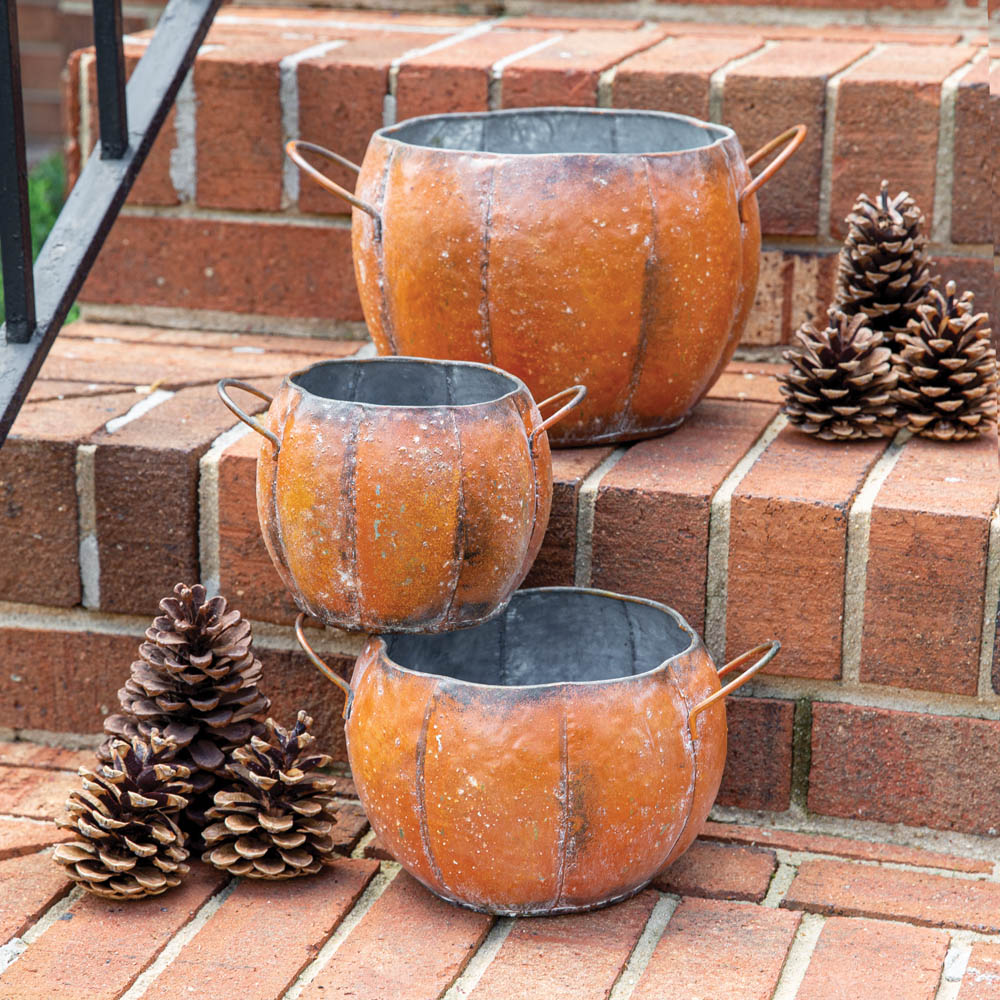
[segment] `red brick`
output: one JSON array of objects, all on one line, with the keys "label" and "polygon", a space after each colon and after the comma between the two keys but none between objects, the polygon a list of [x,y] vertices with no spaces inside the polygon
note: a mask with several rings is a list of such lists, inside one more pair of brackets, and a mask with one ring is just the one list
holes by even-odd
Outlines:
[{"label": "red brick", "polygon": [[[942,8],[947,5],[948,0],[796,0],[795,6],[801,8],[831,8],[839,10],[851,9],[866,10],[877,9],[881,7],[897,7],[909,10]],[[736,5],[747,6],[759,6],[769,4],[773,0],[735,0]],[[732,2],[730,0],[696,0],[707,6]],[[663,4],[669,0],[658,0]]]},{"label": "red brick", "polygon": [[79,787],[80,780],[76,775],[65,772],[48,772],[34,768],[13,766],[0,769],[0,813],[14,816],[41,819],[55,819],[62,815],[68,794]]},{"label": "red brick", "polygon": [[55,746],[49,746],[24,740],[12,742],[4,741],[0,743],[0,765],[31,767],[47,770],[76,772],[80,766],[91,766],[95,760],[94,750],[72,750]]},{"label": "red brick", "polygon": [[996,436],[988,436],[956,445],[918,438],[911,440],[878,494],[871,517],[860,678],[864,682],[974,695],[977,687],[984,612],[984,586],[990,517],[997,503],[999,478]]},{"label": "red brick", "polygon": [[88,895],[73,904],[62,919],[55,921],[0,978],[0,1000],[80,1000],[114,1000],[123,993],[202,904],[221,886],[224,876],[197,863],[183,883],[167,895],[136,901],[111,901]]},{"label": "red brick", "polygon": [[810,810],[830,815],[955,830],[995,836],[1000,830],[1000,721],[935,715],[818,702],[813,705],[812,756],[808,801]]},{"label": "red brick", "polygon": [[66,193],[71,190],[81,169],[80,128],[80,119],[81,115],[79,77],[80,51],[75,51],[70,54],[61,78],[62,99],[61,104],[64,161],[66,173]]},{"label": "red brick", "polygon": [[[389,66],[394,59],[443,39],[446,35],[387,32],[362,36],[323,56],[301,62],[297,69],[299,97],[299,121],[301,138],[327,146],[357,164],[361,164],[372,132],[382,127],[384,100],[389,91]],[[301,211],[334,214],[351,212],[348,205],[321,188],[306,176],[300,176],[299,203]],[[357,175],[325,161],[317,161],[324,172],[339,184],[353,192]]]},{"label": "red brick", "polygon": [[846,862],[809,859],[801,864],[781,906],[815,913],[896,919],[923,926],[949,926],[989,933],[1000,932],[1000,883]]},{"label": "red brick", "polygon": [[728,660],[770,637],[783,641],[782,654],[765,669],[772,674],[834,680],[840,676],[848,511],[867,474],[889,440],[843,443],[819,441],[787,426],[766,449],[737,488],[731,501],[726,635]]},{"label": "red brick", "polygon": [[763,44],[762,36],[744,35],[729,36],[691,36],[671,37],[622,62],[616,69],[612,87],[612,103],[617,108],[647,108],[680,113],[707,120],[710,115],[709,106],[710,76],[728,62],[752,52]]},{"label": "red brick", "polygon": [[725,769],[717,801],[719,805],[756,810],[785,811],[790,805],[794,711],[794,702],[775,699],[729,697],[726,702],[728,729],[728,751]]},{"label": "red brick", "polygon": [[[879,921],[835,917],[825,921],[796,998],[800,1000],[829,1000],[833,997],[858,999],[876,996],[891,996],[896,1000],[934,1000],[949,942],[946,932]],[[891,954],[891,961],[884,960]]]},{"label": "red brick", "polygon": [[[21,935],[52,905],[68,892],[72,886],[62,870],[52,862],[49,851],[7,860],[0,864],[0,882],[4,887],[4,891],[0,896],[0,941],[6,942]],[[0,995],[2,995],[7,978],[0,985]]]},{"label": "red brick", "polygon": [[334,783],[333,794],[340,797],[355,799],[359,798],[354,781],[351,777],[331,775],[331,778]]},{"label": "red brick", "polygon": [[593,536],[592,585],[658,600],[678,609],[699,633],[704,627],[710,498],[775,414],[774,406],[713,400],[703,402],[676,432],[633,446],[602,480],[596,501]]},{"label": "red brick", "polygon": [[134,395],[118,394],[79,399],[31,403],[24,405],[0,454],[0,585],[0,599],[68,608],[80,602],[78,514],[76,486],[76,462],[77,444],[110,419],[127,410],[137,399]]},{"label": "red brick", "polygon": [[[991,132],[992,167],[990,176],[992,201],[990,205],[996,205],[1000,196],[1000,172],[997,168],[997,138],[1000,133],[1000,65],[990,68],[989,77],[990,96],[989,101],[989,117]],[[992,241],[995,247],[1000,244],[1000,213],[991,213],[993,218],[992,233]]]},{"label": "red brick", "polygon": [[790,310],[794,277],[794,263],[788,254],[779,250],[764,250],[760,256],[760,269],[755,297],[740,342],[743,346],[773,346],[787,342],[791,339]]},{"label": "red brick", "polygon": [[986,58],[981,58],[959,81],[956,98],[953,164],[954,173],[952,199],[951,240],[956,243],[986,243],[992,240],[991,215],[991,167],[992,135],[989,107],[989,87]]},{"label": "red brick", "polygon": [[587,914],[562,916],[541,920],[523,920],[516,922],[497,954],[469,996],[473,1000],[506,1000],[531,994],[551,1000],[605,1000],[621,973],[648,920],[657,899],[654,892],[644,892],[626,902]]},{"label": "red brick", "polygon": [[958,1000],[996,1000],[1000,992],[1000,944],[978,941],[973,944],[969,961],[962,981]]},{"label": "red brick", "polygon": [[22,38],[20,46],[20,61],[21,85],[25,90],[44,91],[52,91],[56,89],[64,60],[64,53],[60,44],[48,41],[25,40],[23,33],[18,31]]},{"label": "red brick", "polygon": [[[199,460],[214,438],[233,424],[232,414],[218,403],[214,386],[184,388],[163,403],[113,433],[101,432],[93,437],[97,445],[94,464],[100,608],[111,611],[155,616],[158,603],[176,581],[194,582],[200,579],[198,506]],[[255,400],[250,412],[258,412],[265,405]]]},{"label": "red brick", "polygon": [[396,860],[385,847],[381,840],[376,835],[374,839],[367,844],[364,849],[364,857],[380,860],[391,861]]},{"label": "red brick", "polygon": [[337,819],[331,832],[331,836],[336,850],[343,854],[350,854],[368,831],[368,821],[363,808],[359,804],[349,803],[343,803],[337,809]]},{"label": "red brick", "polygon": [[837,237],[845,235],[844,219],[862,190],[875,197],[882,177],[888,178],[892,194],[905,187],[923,209],[930,223],[934,202],[941,86],[945,78],[972,56],[974,50],[967,46],[920,46],[901,44],[887,47],[846,72],[839,84],[834,140],[831,209],[831,230]]},{"label": "red brick", "polygon": [[488,109],[491,68],[498,60],[522,51],[549,38],[556,38],[555,34],[525,31],[493,30],[435,52],[404,60],[399,69],[396,84],[396,121],[420,115],[484,110]]},{"label": "red brick", "polygon": [[[72,834],[67,831],[59,829],[54,823],[25,818],[0,817],[0,861],[34,853],[54,844],[71,838]],[[3,931],[0,931],[0,939],[4,939]]]},{"label": "red brick", "polygon": [[[814,235],[818,232],[817,206],[820,198],[827,80],[870,50],[870,44],[824,41],[778,41],[772,48],[756,55],[727,72],[724,85],[722,121],[736,130],[747,156],[792,125],[805,124],[809,130],[803,144],[788,163],[758,193],[762,232],[775,234]],[[764,165],[758,165],[753,172],[758,174]]]},{"label": "red brick", "polygon": [[654,888],[680,895],[755,902],[760,902],[766,895],[771,878],[778,865],[774,851],[739,845],[727,845],[699,839],[676,861],[656,878]]},{"label": "red brick", "polygon": [[321,317],[330,321],[361,321],[362,313],[354,281],[349,232],[347,228],[255,223],[198,218],[152,218],[123,216],[118,219],[81,294],[82,301],[273,315],[289,318]]},{"label": "red brick", "polygon": [[633,1000],[661,1000],[666,996],[687,998],[704,997],[713,1000],[770,1000],[799,922],[795,915],[775,909],[742,905],[723,901],[684,899],[673,915],[633,994]]},{"label": "red brick", "polygon": [[940,273],[942,286],[949,280],[955,280],[959,290],[969,290],[974,292],[977,310],[990,312],[995,336],[1000,326],[993,317],[995,313],[991,306],[994,277],[991,258],[985,257],[943,256],[935,256],[934,273]]},{"label": "red brick", "polygon": [[739,401],[749,401],[774,404],[780,404],[784,398],[780,392],[777,381],[773,374],[767,371],[736,371],[731,365],[723,373],[707,394],[708,399],[725,399]]},{"label": "red brick", "polygon": [[572,106],[593,107],[597,102],[597,87],[600,74],[628,57],[653,45],[668,33],[662,26],[629,32],[602,30],[584,30],[570,34],[557,43],[508,65],[503,72],[501,92],[503,107]]},{"label": "red brick", "polygon": [[0,661],[5,667],[0,673],[0,725],[21,728],[76,732],[100,732],[103,720],[117,705],[116,692],[126,678],[141,636],[141,629],[132,636],[79,631],[43,631],[25,628],[0,628]]},{"label": "red brick", "polygon": [[574,583],[579,492],[583,482],[594,469],[611,454],[612,448],[555,449],[552,453],[553,479],[552,508],[548,527],[540,551],[523,585],[527,587],[542,586],[570,586]]},{"label": "red brick", "polygon": [[949,855],[923,849],[893,844],[855,840],[844,837],[792,831],[770,827],[763,828],[708,821],[700,836],[707,840],[717,840],[784,849],[791,851],[833,855],[848,858],[944,869],[961,872],[991,874],[993,870],[993,861],[955,855]]},{"label": "red brick", "polygon": [[512,16],[504,22],[505,26],[517,29],[533,29],[565,31],[590,30],[608,30],[633,31],[641,27],[644,22],[640,20],[613,19],[602,17],[568,17],[560,15],[529,15]]},{"label": "red brick", "polygon": [[245,1000],[250,982],[255,997],[281,997],[358,899],[379,868],[377,863],[365,860],[341,860],[314,876],[285,882],[243,880],[144,994],[145,1000],[173,1000],[197,983],[199,992],[216,1000]]},{"label": "red brick", "polygon": [[202,207],[276,212],[281,206],[283,163],[284,159],[279,65],[282,58],[315,43],[308,39],[286,39],[271,30],[263,40],[203,48],[194,66],[194,85],[197,103],[197,204]]},{"label": "red brick", "polygon": [[482,941],[493,922],[491,917],[459,908],[435,897],[404,872],[400,872],[301,995],[301,1000],[357,999],[418,1000],[440,996],[458,976]]}]

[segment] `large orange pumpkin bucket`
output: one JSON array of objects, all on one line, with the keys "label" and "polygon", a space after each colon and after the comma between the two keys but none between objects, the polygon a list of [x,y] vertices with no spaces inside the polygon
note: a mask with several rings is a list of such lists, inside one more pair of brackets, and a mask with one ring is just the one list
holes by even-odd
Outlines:
[{"label": "large orange pumpkin bucket", "polygon": [[[430,890],[450,901],[489,913],[525,915],[573,912],[612,903],[639,891],[688,847],[701,830],[718,791],[726,755],[726,715],[723,698],[768,663],[780,647],[775,640],[754,648],[717,671],[700,638],[675,610],[653,601],[587,589],[546,588],[517,591],[503,613],[485,625],[448,634],[372,636],[358,659],[349,685],[315,656],[304,634],[302,615],[295,626],[301,645],[321,672],[345,691],[346,742],[357,790],[374,829],[393,856]],[[757,661],[723,688],[719,678],[753,661]]]}]

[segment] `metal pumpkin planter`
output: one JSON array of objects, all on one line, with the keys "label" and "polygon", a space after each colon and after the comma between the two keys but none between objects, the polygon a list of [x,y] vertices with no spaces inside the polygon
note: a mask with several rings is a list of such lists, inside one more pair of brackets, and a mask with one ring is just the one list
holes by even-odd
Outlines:
[{"label": "metal pumpkin planter", "polygon": [[[575,385],[540,404],[543,408],[568,396],[570,401],[545,419],[521,381],[491,366],[404,358],[327,360],[286,377],[273,400],[255,387],[229,378],[219,382],[219,394],[230,410],[262,436],[257,465],[257,505],[262,534],[273,563],[299,607],[331,626],[354,631],[441,631],[484,622],[500,610],[523,579],[536,555],[549,519],[552,484],[547,428],[571,410],[586,392]],[[243,412],[226,394],[229,387],[242,389],[270,402],[262,421]]]},{"label": "metal pumpkin planter", "polygon": [[[311,649],[298,619],[298,639],[318,669],[346,692],[346,740],[355,783],[371,823],[389,851],[414,876],[442,898],[485,912],[523,915],[565,913],[603,906],[638,892],[689,846],[701,829],[717,794],[726,755],[726,716],[723,698],[771,660],[780,646],[775,640],[757,647],[717,671],[699,637],[676,611],[656,602],[586,589],[546,588],[516,592],[503,615],[474,629],[433,636],[372,636],[357,661],[350,685],[327,668]],[[723,688],[718,679],[756,658],[756,662]]]},{"label": "metal pumpkin planter", "polygon": [[[664,112],[571,108],[541,108],[415,118],[374,132],[361,167],[312,143],[289,142],[288,155],[316,181],[354,206],[352,230],[355,271],[366,321],[380,354],[404,354],[492,363],[516,375],[541,399],[568,384],[587,384],[588,398],[551,436],[559,446],[624,441],[662,433],[677,426],[714,383],[737,346],[756,291],[761,232],[755,191],[791,156],[805,138],[805,125],[790,129],[747,158],[731,128]],[[359,172],[355,193],[348,192],[307,163],[299,150],[312,151]],[[754,179],[749,168],[784,144],[780,154]]]}]

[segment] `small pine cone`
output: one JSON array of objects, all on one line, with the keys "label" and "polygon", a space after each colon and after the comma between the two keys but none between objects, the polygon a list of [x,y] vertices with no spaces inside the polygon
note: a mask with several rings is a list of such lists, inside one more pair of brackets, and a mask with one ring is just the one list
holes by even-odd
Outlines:
[{"label": "small pine cone", "polygon": [[173,816],[187,805],[189,769],[174,762],[175,745],[154,731],[148,743],[138,737],[130,743],[116,739],[111,746],[111,763],[100,766],[96,772],[81,767],[83,791],[72,792],[66,806],[70,817],[59,825],[76,833],[79,839],[57,845],[52,859],[64,867],[67,875],[92,894],[115,899],[139,898],[158,894],[177,885],[188,871],[185,837]]},{"label": "small pine cone", "polygon": [[986,313],[974,314],[972,292],[966,292],[957,299],[955,282],[948,282],[944,296],[935,288],[928,303],[920,307],[920,320],[911,320],[908,331],[900,337],[902,347],[895,359],[899,380],[897,391],[901,412],[897,422],[907,426],[916,434],[941,440],[961,440],[977,437],[997,420],[998,405],[997,398],[998,372],[996,351],[991,344],[991,332]]},{"label": "small pine cone", "polygon": [[202,831],[207,848],[201,859],[232,874],[254,878],[281,879],[316,873],[333,858],[333,842],[330,834],[335,818],[331,808],[334,780],[315,770],[331,763],[328,755],[304,752],[315,740],[307,731],[313,720],[304,712],[299,712],[296,725],[290,732],[268,718],[265,738],[254,736],[249,745],[235,750],[228,771],[232,779],[232,789],[216,791],[214,803],[207,816],[219,820]]},{"label": "small pine cone", "polygon": [[805,432],[826,440],[881,438],[892,432],[896,408],[891,395],[898,379],[891,365],[892,351],[883,343],[884,335],[868,328],[864,315],[848,317],[831,308],[828,328],[818,332],[811,324],[804,324],[796,335],[800,347],[785,351],[784,356],[791,364],[791,371],[779,377],[779,388],[785,399],[783,410],[790,422]]},{"label": "small pine cone", "polygon": [[252,652],[251,624],[236,610],[227,610],[227,602],[221,595],[208,600],[205,586],[176,584],[173,595],[159,602],[163,614],[155,618],[139,648],[140,659],[132,664],[130,678],[118,693],[123,712],[104,721],[108,738],[98,752],[99,760],[110,761],[110,742],[116,738],[146,737],[155,728],[172,738],[178,747],[178,760],[191,770],[192,799],[187,811],[187,825],[192,832],[204,824],[204,810],[210,807],[213,793],[225,771],[227,753],[264,730],[259,719],[270,705],[258,688],[262,665]]},{"label": "small pine cone", "polygon": [[904,190],[891,199],[888,194],[888,181],[883,179],[878,197],[874,200],[862,193],[847,218],[848,232],[840,253],[836,290],[833,307],[848,315],[863,314],[872,330],[886,334],[888,345],[906,329],[910,319],[917,317],[917,307],[927,299],[936,278],[931,276],[932,261],[926,253],[927,238],[923,231],[925,219],[915,201]]}]

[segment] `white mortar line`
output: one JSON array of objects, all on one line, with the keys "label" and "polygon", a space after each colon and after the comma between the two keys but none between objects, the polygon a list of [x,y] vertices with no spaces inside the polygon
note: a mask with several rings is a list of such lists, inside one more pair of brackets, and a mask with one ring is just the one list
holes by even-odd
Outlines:
[{"label": "white mortar line", "polygon": [[343,918],[332,935],[327,940],[317,954],[315,959],[304,968],[295,981],[284,994],[283,1000],[298,1000],[304,990],[327,964],[340,946],[391,883],[401,868],[398,864],[382,861],[379,870],[353,907]]},{"label": "white mortar line", "polygon": [[841,678],[846,685],[859,683],[863,632],[871,517],[873,506],[879,491],[898,461],[905,443],[912,435],[904,429],[898,432],[887,448],[871,468],[848,513],[847,546],[845,565],[844,608],[842,627],[842,649]]},{"label": "white mortar line", "polygon": [[1000,507],[999,505],[990,522],[984,602],[984,613],[979,670],[978,695],[983,699],[997,697],[1000,693],[994,691],[992,681],[992,664],[996,653],[995,646],[997,621],[1000,616]]},{"label": "white mortar line", "polygon": [[835,131],[839,94],[839,84],[844,75],[859,65],[875,57],[886,48],[886,43],[875,43],[871,49],[828,78],[825,91],[824,126],[822,148],[821,175],[818,205],[818,224],[817,233],[820,238],[831,238],[832,228],[831,219]]},{"label": "white mortar line", "polygon": [[78,556],[81,587],[81,602],[84,608],[97,608],[100,604],[99,582],[100,578],[99,551],[97,539],[95,465],[96,445],[79,445],[76,453],[75,474],[78,511]]},{"label": "white mortar line", "polygon": [[470,959],[461,973],[450,987],[443,995],[441,1000],[464,1000],[476,987],[488,967],[495,958],[514,926],[516,920],[511,917],[500,917],[495,922],[474,955]]},{"label": "white mortar line", "polygon": [[79,61],[78,97],[80,108],[80,128],[79,132],[80,162],[81,172],[89,156],[92,138],[91,110],[87,84],[90,66],[95,62],[95,54],[91,52],[84,52]]},{"label": "white mortar line", "polygon": [[229,882],[208,899],[199,909],[190,921],[181,928],[168,942],[155,959],[134,981],[129,989],[121,996],[119,1000],[139,1000],[153,983],[181,952],[233,892],[241,880],[233,877]]},{"label": "white mortar line", "polygon": [[598,79],[597,90],[597,107],[608,108],[613,107],[613,86],[618,66],[616,65],[601,72]]},{"label": "white mortar line", "polygon": [[646,925],[623,970],[611,991],[607,1000],[630,1000],[648,965],[681,899],[678,895],[662,894],[653,908]]},{"label": "white mortar line", "polygon": [[792,883],[797,871],[796,866],[782,859],[777,869],[772,877],[767,891],[761,905],[771,908],[779,907]]},{"label": "white mortar line", "polygon": [[376,838],[376,834],[373,828],[368,829],[349,856],[353,859],[361,859],[365,858],[365,850]]},{"label": "white mortar line", "polygon": [[796,869],[809,860],[830,860],[857,866],[881,868],[893,870],[927,874],[959,881],[974,882],[995,882],[992,873],[982,873],[966,872],[926,865],[914,864],[882,859],[860,858],[846,858],[840,855],[806,849],[792,850],[780,848],[773,848],[780,862]]},{"label": "white mortar line", "polygon": [[935,1000],[956,1000],[971,954],[972,946],[970,942],[960,942],[953,936],[944,960],[942,973]]},{"label": "white mortar line", "polygon": [[565,37],[562,32],[554,36],[532,44],[519,51],[508,55],[500,59],[492,65],[490,74],[488,106],[490,110],[496,110],[502,108],[502,76],[504,71],[510,64],[550,47]]},{"label": "white mortar line", "polygon": [[299,226],[309,228],[340,229],[350,230],[351,226],[350,216],[311,216],[292,213],[277,213],[198,208],[192,204],[167,206],[145,205],[124,205],[120,214],[127,217],[192,219],[198,221],[237,224]]},{"label": "white mortar line", "polygon": [[20,937],[13,937],[0,948],[0,975],[24,953],[30,945],[42,935],[53,923],[61,918],[75,902],[83,897],[85,890],[75,885],[69,892],[54,904]]},{"label": "white mortar line", "polygon": [[618,446],[585,478],[579,490],[577,508],[576,543],[574,570],[574,585],[578,587],[590,587],[592,575],[592,556],[593,532],[596,500],[600,484],[607,472],[626,454],[627,448]]},{"label": "white mortar line", "polygon": [[219,501],[218,478],[219,461],[227,448],[250,432],[251,428],[240,422],[218,436],[199,461],[199,561],[201,581],[211,597],[219,593],[220,579]]},{"label": "white mortar line", "polygon": [[804,913],[802,917],[786,957],[778,983],[772,996],[772,1000],[794,1000],[807,970],[825,921],[824,917],[814,914]]},{"label": "white mortar line", "polygon": [[954,186],[954,151],[956,108],[959,82],[979,59],[986,56],[983,52],[966,61],[942,82],[939,113],[939,132],[937,148],[934,197],[932,213],[931,238],[936,241],[950,240],[952,217],[952,201]]},{"label": "white mortar line", "polygon": [[707,580],[706,587],[705,644],[710,653],[720,664],[725,654],[726,642],[731,501],[735,491],[760,456],[788,423],[787,417],[780,412],[768,424],[757,439],[721,483],[710,502]]},{"label": "white mortar line", "polygon": [[213,25],[247,25],[264,26],[272,28],[302,28],[310,30],[323,29],[349,30],[353,32],[390,32],[404,34],[433,34],[438,35],[449,30],[459,30],[454,26],[416,25],[394,23],[390,18],[383,22],[328,19],[308,19],[291,16],[276,17],[270,16],[255,17],[230,13],[223,13],[214,18]]},{"label": "white mortar line", "polygon": [[[279,93],[282,121],[282,150],[289,140],[300,138],[299,109],[299,91],[297,75],[298,65],[305,60],[319,57],[346,44],[346,38],[316,44],[281,59],[279,66]],[[293,206],[297,207],[299,195],[299,168],[283,153],[282,193],[281,207],[285,209]]]},{"label": "white mortar line", "polygon": [[712,73],[709,79],[709,111],[708,120],[712,122],[722,122],[725,78],[731,70],[772,49],[778,44],[775,40],[766,40],[760,47],[726,62]]},{"label": "white mortar line", "polygon": [[185,77],[178,91],[175,106],[175,147],[170,151],[169,162],[169,177],[180,202],[194,202],[196,198],[196,99],[194,87],[193,68]]},{"label": "white mortar line", "polygon": [[104,429],[107,434],[113,434],[128,424],[134,421],[172,397],[175,393],[169,390],[156,389],[135,404],[124,414],[109,420],[105,425]]}]

